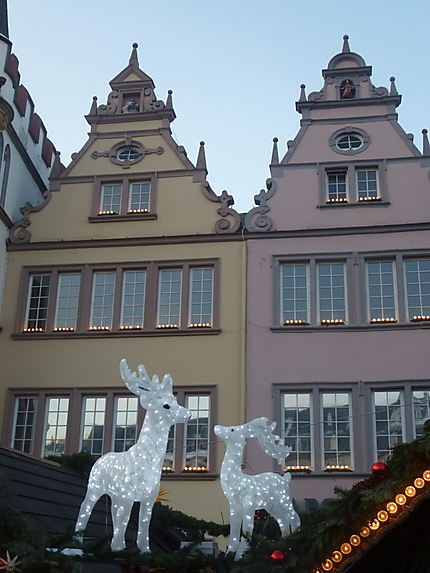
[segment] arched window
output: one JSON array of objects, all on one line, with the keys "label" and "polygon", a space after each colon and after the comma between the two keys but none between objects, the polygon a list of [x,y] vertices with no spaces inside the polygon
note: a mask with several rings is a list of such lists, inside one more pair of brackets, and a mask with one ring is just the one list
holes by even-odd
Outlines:
[{"label": "arched window", "polygon": [[9,175],[10,165],[10,148],[7,144],[3,155],[4,165],[3,181],[2,182],[0,200],[0,204],[4,206],[5,204],[6,195]]}]

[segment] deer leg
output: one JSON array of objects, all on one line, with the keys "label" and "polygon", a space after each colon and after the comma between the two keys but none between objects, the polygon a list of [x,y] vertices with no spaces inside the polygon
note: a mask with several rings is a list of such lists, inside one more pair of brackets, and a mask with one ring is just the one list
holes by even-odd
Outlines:
[{"label": "deer leg", "polygon": [[240,541],[240,537],[242,521],[242,505],[230,505],[230,530],[229,545],[227,551],[230,552],[236,552],[239,547]]},{"label": "deer leg", "polygon": [[90,491],[88,491],[80,507],[77,521],[75,527],[75,532],[82,532],[86,529],[90,516],[95,505],[99,498],[95,494]]},{"label": "deer leg", "polygon": [[[115,514],[113,526],[113,535],[111,543],[111,547],[112,551],[120,551],[125,548],[125,534],[133,504],[133,500],[122,500],[118,505]],[[113,517],[114,512],[112,512]]]},{"label": "deer leg", "polygon": [[139,549],[142,553],[150,553],[149,540],[149,527],[152,511],[153,503],[146,502],[142,501],[140,505],[139,518],[139,523],[137,541],[137,545]]},{"label": "deer leg", "polygon": [[236,554],[235,560],[239,560],[242,555],[249,547],[249,542],[251,539],[254,526],[254,519],[255,509],[252,503],[246,503],[242,509],[243,513],[242,520],[242,529],[244,536],[244,538],[240,540],[239,548]]}]

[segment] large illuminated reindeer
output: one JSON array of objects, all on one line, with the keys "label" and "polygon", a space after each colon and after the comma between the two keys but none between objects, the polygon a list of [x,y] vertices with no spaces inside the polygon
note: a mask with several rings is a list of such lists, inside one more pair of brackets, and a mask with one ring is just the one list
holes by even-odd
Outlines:
[{"label": "large illuminated reindeer", "polygon": [[155,374],[151,380],[142,364],[137,367],[138,374],[130,371],[124,358],[120,364],[121,377],[130,391],[140,397],[140,404],[147,410],[143,426],[137,442],[127,452],[107,453],[97,460],[90,473],[86,497],[81,505],[75,528],[76,532],[84,532],[94,506],[100,497],[105,494],[110,496],[113,527],[113,534],[111,545],[113,552],[125,549],[125,533],[134,501],[140,503],[140,508],[137,544],[142,552],[150,552],[148,531],[153,506],[159,490],[160,478],[167,445],[169,430],[173,424],[187,421],[190,416],[190,411],[179,405],[172,391],[172,379],[169,374],[165,374],[161,383]]},{"label": "large illuminated reindeer", "polygon": [[280,437],[273,434],[276,424],[267,425],[267,418],[262,417],[253,420],[245,424],[236,426],[215,426],[214,430],[216,435],[226,443],[226,451],[221,470],[221,487],[230,504],[230,535],[228,551],[235,552],[237,560],[247,547],[247,542],[241,539],[241,529],[247,538],[251,537],[254,524],[254,515],[257,510],[265,509],[277,521],[284,536],[297,529],[300,525],[300,519],[293,506],[290,495],[289,484],[292,476],[288,473],[282,476],[272,472],[268,472],[255,475],[244,474],[241,470],[241,465],[246,439],[256,437],[265,452],[282,464],[291,451],[290,447],[284,445]]}]

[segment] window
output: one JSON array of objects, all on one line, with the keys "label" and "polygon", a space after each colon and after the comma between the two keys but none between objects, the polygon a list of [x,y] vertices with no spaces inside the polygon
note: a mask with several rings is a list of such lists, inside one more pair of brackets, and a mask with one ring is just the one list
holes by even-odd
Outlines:
[{"label": "window", "polygon": [[410,321],[416,321],[430,319],[430,259],[409,259],[405,261],[405,275],[408,317]]},{"label": "window", "polygon": [[92,213],[89,218],[90,222],[116,221],[120,221],[128,219],[156,219],[155,208],[155,199],[156,177],[155,174],[143,176],[134,175],[132,176],[113,176],[109,179],[96,177]]},{"label": "window", "polygon": [[356,176],[357,180],[356,183],[356,187],[358,194],[358,201],[367,201],[378,200],[380,199],[379,192],[378,177],[378,173],[376,169],[356,169]]},{"label": "window", "polygon": [[26,453],[32,453],[33,449],[34,434],[35,428],[35,419],[37,412],[37,398],[29,397],[19,397],[15,403],[15,415],[13,425],[13,434],[11,447]]},{"label": "window", "polygon": [[47,398],[45,427],[43,432],[44,440],[42,455],[45,457],[49,455],[61,455],[65,453],[65,444],[68,420],[69,402],[69,397],[51,397]]},{"label": "window", "polygon": [[318,263],[318,283],[319,305],[319,316],[321,324],[342,324],[346,322],[346,303],[345,280],[345,265],[342,263]]},{"label": "window", "polygon": [[347,202],[347,171],[346,170],[342,171],[327,171],[327,203]]},{"label": "window", "polygon": [[4,163],[3,178],[1,187],[0,198],[0,205],[5,205],[8,186],[10,166],[11,156],[10,147],[7,143],[3,156]]},{"label": "window", "polygon": [[308,265],[304,264],[282,264],[280,268],[280,285],[281,307],[281,324],[285,325],[298,324],[306,324],[309,322],[308,311]]},{"label": "window", "polygon": [[106,334],[110,333],[128,335],[161,333],[171,329],[182,331],[200,330],[214,331],[218,322],[218,260],[207,261],[175,262],[174,266],[152,262],[135,264],[129,263],[118,265],[83,265],[79,268],[61,267],[39,271],[33,268],[24,270],[25,309],[20,305],[17,321],[17,331],[23,335],[59,335]]},{"label": "window", "polygon": [[367,261],[367,285],[368,303],[369,323],[375,323],[397,322],[394,276],[394,265],[393,261]]},{"label": "window", "polygon": [[301,469],[306,470],[311,468],[313,464],[311,440],[313,423],[311,408],[311,395],[308,393],[283,393],[282,421],[283,435],[285,444],[291,448],[291,452],[286,461],[287,472],[290,469]]},{"label": "window", "polygon": [[[5,411],[7,422],[5,426],[8,432],[6,440],[10,446],[23,452],[44,456],[68,454],[79,451],[86,451],[97,457],[109,451],[121,452],[127,450],[137,442],[144,419],[145,411],[140,406],[138,398],[123,388],[93,391],[64,388],[58,391],[52,390],[10,391]],[[191,419],[185,424],[173,425],[170,431],[163,471],[173,475],[211,474],[215,471],[216,455],[216,441],[211,432],[215,421],[216,389],[211,385],[189,388],[174,388],[178,402],[191,410]]]},{"label": "window", "polygon": [[126,146],[120,147],[117,151],[117,159],[122,162],[125,161],[135,161],[140,157],[141,153],[140,149],[136,146],[128,145],[130,146]]},{"label": "window", "polygon": [[414,390],[412,393],[413,417],[413,421],[414,431],[413,433],[414,437],[418,437],[423,435],[424,433],[423,427],[426,420],[430,419],[430,391],[426,390]]},{"label": "window", "polygon": [[403,423],[404,413],[403,393],[400,391],[374,391],[374,415],[376,450],[376,456],[378,460],[382,461],[386,459],[394,446],[404,441],[404,434]]},{"label": "window", "polygon": [[329,145],[332,150],[339,154],[348,155],[355,155],[360,153],[367,149],[371,141],[369,134],[360,128],[354,127],[343,127],[332,134],[329,139]]},{"label": "window", "polygon": [[323,466],[327,469],[343,467],[350,468],[352,464],[350,412],[350,397],[348,393],[323,393],[322,399],[323,439]]},{"label": "window", "polygon": [[350,204],[354,205],[372,202],[380,202],[382,199],[378,168],[374,166],[364,167],[357,167],[349,164],[348,166],[336,168],[327,168],[325,172],[326,180],[324,194],[326,204]]},{"label": "window", "polygon": [[363,144],[363,138],[358,134],[351,133],[346,135],[341,135],[336,138],[336,146],[339,150],[343,151],[347,151],[358,150]]}]

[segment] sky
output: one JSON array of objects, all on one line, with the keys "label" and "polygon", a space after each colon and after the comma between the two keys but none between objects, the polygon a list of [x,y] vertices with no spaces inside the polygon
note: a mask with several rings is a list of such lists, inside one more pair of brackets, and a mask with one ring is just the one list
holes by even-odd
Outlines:
[{"label": "sky", "polygon": [[254,204],[253,198],[265,184],[269,169],[273,137],[279,137],[280,156],[286,152],[286,141],[293,139],[299,128],[300,115],[294,110],[301,83],[305,84],[307,93],[321,89],[323,84],[321,72],[333,55],[341,51],[343,34],[349,34],[351,50],[360,54],[373,69],[373,84],[388,87],[390,76],[395,76],[397,88],[403,97],[398,119],[406,132],[414,134],[417,147],[422,148],[421,129],[430,127],[429,93],[430,89],[428,25],[430,21],[430,2],[426,0],[359,0],[337,0],[296,2],[285,0],[165,0],[158,2],[143,0],[72,0],[8,0],[9,36],[20,63],[21,81],[28,89],[45,126],[65,165],[70,162],[70,156],[84,145],[89,127],[84,118],[89,111],[93,96],[97,94],[99,105],[106,102],[110,80],[127,66],[133,41],[139,43],[139,67],[154,79],[158,99],[164,99],[171,88],[177,118],[171,126],[175,140],[186,149],[190,159],[195,163],[200,140],[205,141],[210,184],[217,194],[226,189],[235,199],[235,206],[240,212],[248,211]]}]

